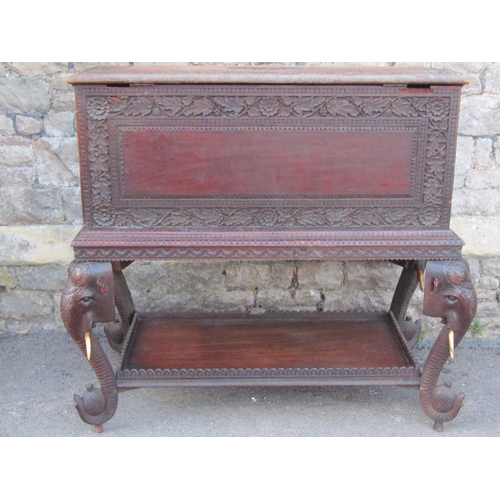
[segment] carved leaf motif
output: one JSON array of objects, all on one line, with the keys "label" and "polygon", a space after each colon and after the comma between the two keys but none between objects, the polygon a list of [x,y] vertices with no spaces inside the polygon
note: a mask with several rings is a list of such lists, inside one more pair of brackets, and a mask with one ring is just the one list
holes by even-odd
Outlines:
[{"label": "carved leaf motif", "polygon": [[291,209],[281,208],[277,210],[278,217],[276,221],[280,224],[288,225],[292,224],[293,226],[293,217],[295,210],[296,209]]},{"label": "carved leaf motif", "polygon": [[134,221],[142,226],[151,227],[157,224],[161,218],[161,214],[156,211],[152,211],[147,209],[130,209],[130,214]]},{"label": "carved leaf motif", "polygon": [[417,116],[418,114],[409,101],[406,99],[396,98],[392,103],[392,110],[395,115],[404,117]]},{"label": "carved leaf motif", "polygon": [[257,117],[261,116],[261,114],[257,106],[254,105],[248,109],[247,115],[251,117]]},{"label": "carved leaf motif", "polygon": [[415,108],[419,113],[420,115],[425,116],[427,112],[427,105],[429,101],[429,97],[417,97],[419,98],[414,98],[412,99],[412,103]]},{"label": "carved leaf motif", "polygon": [[191,211],[196,218],[203,222],[204,225],[215,224],[219,224],[222,220],[222,215],[220,210],[214,209],[205,209],[201,208],[199,209],[194,209]]},{"label": "carved leaf motif", "polygon": [[115,96],[108,98],[108,100],[110,113],[116,114],[120,113],[124,110],[127,105],[129,101],[128,99],[120,97],[121,96]]},{"label": "carved leaf motif", "polygon": [[249,225],[253,220],[253,216],[251,212],[247,210],[234,210],[230,215],[224,222],[225,225],[234,226]]},{"label": "carved leaf motif", "polygon": [[148,115],[151,111],[153,106],[152,102],[148,99],[144,97],[137,97],[131,101],[130,105],[125,109],[124,114],[128,116],[144,116]]},{"label": "carved leaf motif", "polygon": [[108,166],[106,161],[105,160],[103,161],[99,160],[91,163],[90,164],[90,169],[93,174],[97,176],[98,176],[108,171]]},{"label": "carved leaf motif", "polygon": [[429,159],[427,165],[426,171],[427,171],[435,176],[440,179],[444,179],[445,163],[445,159],[440,157],[444,155],[439,155]]},{"label": "carved leaf motif", "polygon": [[108,150],[108,135],[106,129],[100,127],[93,130],[89,132],[89,139],[91,146],[106,155]]},{"label": "carved leaf motif", "polygon": [[431,133],[429,137],[427,153],[428,157],[432,157],[445,149],[446,143],[446,136],[441,133]]},{"label": "carved leaf motif", "polygon": [[287,106],[291,106],[297,99],[297,97],[287,96],[283,96],[281,99],[283,103]]},{"label": "carved leaf motif", "polygon": [[330,224],[335,226],[340,225],[347,220],[351,211],[348,209],[345,208],[341,209],[327,209],[325,213],[327,220]]},{"label": "carved leaf motif", "polygon": [[308,226],[311,225],[324,225],[325,221],[317,211],[313,210],[303,210],[296,215],[296,219],[299,224]]},{"label": "carved leaf motif", "polygon": [[244,100],[239,97],[215,97],[216,102],[228,115],[236,116],[240,114],[244,107]]},{"label": "carved leaf motif", "polygon": [[362,106],[362,110],[366,115],[371,116],[382,113],[389,104],[391,100],[390,98],[375,97],[377,98],[367,98]]},{"label": "carved leaf motif", "polygon": [[327,103],[327,108],[330,113],[334,116],[345,116],[343,117],[352,116],[358,116],[359,112],[358,108],[347,98],[332,98]]},{"label": "carved leaf motif", "polygon": [[325,98],[321,97],[309,97],[307,98],[303,98],[298,100],[293,106],[294,111],[301,115],[305,113],[308,113],[316,111],[320,108],[325,101]]},{"label": "carved leaf motif", "polygon": [[432,178],[425,184],[424,191],[424,201],[428,201],[440,196],[442,191],[442,183],[438,179]]},{"label": "carved leaf motif", "polygon": [[174,210],[163,220],[167,225],[178,226],[184,226],[191,222],[192,218],[188,211],[180,210]]},{"label": "carved leaf motif", "polygon": [[413,213],[413,209],[402,209],[398,210],[394,210],[387,214],[385,218],[385,222],[390,225],[398,226],[411,225],[416,221],[416,219]]},{"label": "carved leaf motif", "polygon": [[165,112],[169,115],[174,115],[178,113],[183,107],[183,103],[181,98],[173,96],[158,96],[156,100],[157,105]]},{"label": "carved leaf motif", "polygon": [[382,222],[380,220],[374,212],[370,210],[358,210],[353,213],[352,217],[352,221],[354,225],[365,226],[371,226],[378,225]]},{"label": "carved leaf motif", "polygon": [[196,116],[200,115],[205,116],[209,115],[213,109],[213,103],[207,96],[202,98],[196,98],[186,109],[183,114],[187,116]]},{"label": "carved leaf motif", "polygon": [[95,195],[100,203],[105,202],[109,203],[111,200],[111,191],[107,183],[101,179],[97,180],[99,181],[94,182],[94,185],[92,189],[93,194]]}]

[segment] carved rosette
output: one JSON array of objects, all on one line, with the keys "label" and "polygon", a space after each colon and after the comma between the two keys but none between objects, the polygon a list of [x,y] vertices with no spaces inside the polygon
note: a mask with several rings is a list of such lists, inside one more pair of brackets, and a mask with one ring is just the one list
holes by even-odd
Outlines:
[{"label": "carved rosette", "polygon": [[[412,227],[439,227],[442,222],[442,203],[445,187],[445,168],[447,157],[452,96],[439,94],[430,96],[421,95],[341,96],[316,95],[308,96],[291,96],[287,95],[257,96],[253,95],[229,96],[164,95],[153,93],[147,96],[121,95],[87,97],[86,112],[88,140],[88,163],[90,174],[93,224],[99,227],[176,228],[228,228],[251,227],[301,228]],[[108,119],[116,117],[135,117],[160,116],[177,119],[210,118],[277,118],[305,119],[331,119],[427,118],[427,129],[425,151],[425,167],[421,205],[413,207],[381,206],[377,207],[273,207],[271,202],[263,202],[266,206],[255,208],[230,208],[226,207],[194,208],[176,207],[173,200],[171,208],[112,208],[112,183],[109,161]]]}]

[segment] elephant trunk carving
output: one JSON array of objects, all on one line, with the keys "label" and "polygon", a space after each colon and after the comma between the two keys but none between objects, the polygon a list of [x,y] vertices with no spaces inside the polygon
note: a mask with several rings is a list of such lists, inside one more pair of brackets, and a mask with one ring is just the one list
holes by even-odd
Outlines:
[{"label": "elephant trunk carving", "polygon": [[101,385],[101,389],[95,388],[91,385],[87,387],[87,392],[82,396],[75,395],[75,405],[79,414],[83,421],[96,426],[96,431],[105,422],[113,416],[117,407],[118,393],[114,371],[101,345],[92,332],[93,324],[97,322],[110,322],[115,320],[115,313],[112,272],[110,263],[88,262],[72,262],[68,271],[68,279],[61,298],[61,313],[62,319],[68,332],[82,352],[88,359]]},{"label": "elephant trunk carving", "polygon": [[451,383],[446,382],[442,385],[437,385],[439,376],[452,351],[465,335],[476,313],[477,301],[475,291],[470,279],[469,268],[464,260],[445,262],[428,262],[425,278],[424,305],[423,314],[434,317],[441,317],[444,324],[429,354],[422,373],[420,388],[420,400],[423,411],[435,422],[435,430],[442,431],[442,423],[450,421],[457,415],[463,403],[465,394],[455,394],[451,388]]}]

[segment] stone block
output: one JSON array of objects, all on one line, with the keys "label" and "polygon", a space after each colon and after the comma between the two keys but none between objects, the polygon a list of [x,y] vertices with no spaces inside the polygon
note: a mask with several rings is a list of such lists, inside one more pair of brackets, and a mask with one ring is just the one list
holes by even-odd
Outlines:
[{"label": "stone block", "polygon": [[13,135],[15,134],[14,125],[14,123],[12,119],[5,115],[1,114],[0,115],[0,135],[8,136]]},{"label": "stone block", "polygon": [[458,136],[457,140],[457,144],[455,166],[455,176],[461,176],[465,175],[472,165],[473,158],[474,152],[474,140],[472,137],[462,136]]},{"label": "stone block", "polygon": [[258,289],[255,299],[256,306],[265,310],[293,310],[297,305],[290,290],[286,290],[270,288]]},{"label": "stone block", "polygon": [[463,250],[464,256],[478,256],[483,257],[498,256],[498,250],[500,247],[500,232],[498,229],[500,226],[500,217],[496,216],[483,217],[473,216],[454,216],[451,220],[451,229],[461,236],[465,243]]},{"label": "stone block", "polygon": [[32,186],[35,180],[36,174],[34,167],[7,167],[0,165],[0,188],[11,188]]},{"label": "stone block", "polygon": [[40,134],[42,127],[42,120],[38,119],[27,116],[17,115],[16,118],[16,126],[18,134],[25,136]]},{"label": "stone block", "polygon": [[28,139],[20,137],[13,136],[11,137],[0,137],[0,165],[15,167],[25,165],[31,165],[34,157],[32,142]]},{"label": "stone block", "polygon": [[485,70],[488,64],[484,62],[431,62],[431,67],[437,69],[442,69],[468,75],[471,73],[475,73],[478,74]]},{"label": "stone block", "polygon": [[485,92],[487,93],[500,94],[500,62],[490,62],[486,70],[484,75],[485,85]]},{"label": "stone block", "polygon": [[475,190],[479,189],[500,188],[500,168],[494,170],[488,171],[473,170],[469,172],[466,178],[465,183],[465,187],[469,189]]},{"label": "stone block", "polygon": [[256,288],[262,288],[269,287],[272,283],[270,265],[266,263],[237,262],[235,263],[228,263],[225,270],[226,274],[226,286],[228,290],[243,289],[252,290]]},{"label": "stone block", "polygon": [[0,77],[2,77],[6,75],[6,72],[5,63],[0,63]]},{"label": "stone block", "polygon": [[196,301],[202,294],[219,293],[225,292],[223,269],[223,264],[219,262],[205,261],[196,262],[182,261],[165,261],[161,262],[137,262],[127,268],[125,272],[129,286],[138,292],[144,291],[153,300],[157,300],[166,295],[184,294],[192,297]]},{"label": "stone block", "polygon": [[483,91],[483,86],[480,75],[467,74],[466,77],[468,79],[469,83],[462,87],[462,95],[480,95]]},{"label": "stone block", "polygon": [[453,193],[452,214],[453,216],[460,215],[466,215],[489,216],[496,215],[498,208],[500,205],[500,192],[495,189],[458,189]]},{"label": "stone block", "polygon": [[64,221],[70,224],[75,225],[75,224],[79,225],[83,224],[81,194],[79,187],[64,187],[59,190],[63,207]]},{"label": "stone block", "polygon": [[73,93],[73,86],[68,83],[67,80],[74,73],[70,72],[63,73],[58,73],[47,78],[48,83],[53,92],[52,98],[54,99],[54,94],[60,91],[65,92]]},{"label": "stone block", "polygon": [[0,111],[13,114],[17,113],[41,117],[48,112],[50,105],[50,101],[49,88],[47,83],[40,79],[31,79],[9,76],[0,81]]},{"label": "stone block", "polygon": [[306,288],[300,288],[295,291],[294,298],[296,305],[301,306],[316,307],[322,304],[323,298],[321,293],[317,290]]},{"label": "stone block", "polygon": [[79,170],[77,146],[76,138],[59,138],[41,138],[34,143],[35,159],[35,164],[38,175],[38,181],[40,186],[54,187],[67,186],[79,186]]},{"label": "stone block", "polygon": [[75,135],[75,113],[71,111],[62,111],[58,112],[53,112],[45,116],[43,122],[43,127],[45,132],[48,136],[59,137],[71,137]]},{"label": "stone block", "polygon": [[483,276],[489,276],[494,277],[500,279],[500,257],[493,257],[489,258],[481,259],[481,268]]},{"label": "stone block", "polygon": [[493,141],[489,138],[478,138],[475,143],[474,154],[474,159],[473,164],[474,168],[482,170],[489,170],[495,168],[495,160],[493,150]]},{"label": "stone block", "polygon": [[459,123],[459,134],[475,136],[488,136],[500,134],[500,96],[495,96],[481,95],[479,96],[465,96],[462,100]]},{"label": "stone block", "polygon": [[0,266],[0,293],[16,288],[18,285],[18,280],[17,276],[15,272],[15,268],[6,266]]},{"label": "stone block", "polygon": [[0,318],[8,322],[12,320],[17,321],[27,321],[35,323],[39,321],[53,322],[54,307],[51,293],[25,290],[12,290],[7,292],[1,293],[0,298]]},{"label": "stone block", "polygon": [[44,76],[62,72],[68,71],[68,63],[60,62],[13,62],[11,65],[11,70],[20,75],[28,77]]},{"label": "stone block", "polygon": [[0,265],[10,266],[14,265],[70,263],[74,258],[74,254],[70,244],[81,227],[66,225],[47,225],[41,224],[33,226],[0,226],[0,259]]},{"label": "stone block", "polygon": [[61,199],[57,189],[34,189],[23,187],[19,188],[0,188],[0,224],[12,225],[21,224],[40,224],[49,223],[56,224],[64,221],[64,217],[63,207]]},{"label": "stone block", "polygon": [[388,310],[390,306],[393,292],[391,291],[383,291],[375,289],[369,290],[366,288],[357,290],[350,287],[337,291],[328,290],[324,292],[324,298],[323,311],[330,311],[366,310],[368,311]]},{"label": "stone block", "polygon": [[336,289],[342,286],[344,275],[344,271],[342,262],[334,261],[313,261],[311,262],[303,262],[299,264],[297,272],[298,284],[300,288],[319,289]]},{"label": "stone block", "polygon": [[17,279],[21,288],[25,290],[31,290],[51,292],[61,291],[66,283],[68,265],[41,265],[39,266],[20,266],[16,268]]},{"label": "stone block", "polygon": [[70,91],[56,91],[52,93],[52,109],[55,111],[75,111],[75,105],[74,92]]},{"label": "stone block", "polygon": [[170,293],[165,293],[160,297],[153,298],[148,294],[137,290],[133,292],[134,302],[137,310],[143,312],[157,313],[166,312],[187,312],[191,311],[198,312],[243,312],[254,306],[254,294],[250,291],[235,290],[235,291],[219,291],[212,292],[208,290],[204,293],[195,295],[186,292]]},{"label": "stone block", "polygon": [[398,281],[402,267],[385,261],[353,261],[345,263],[346,275],[345,285],[351,289],[362,291],[369,290],[370,295],[373,291],[382,290],[388,290],[393,291]]},{"label": "stone block", "polygon": [[277,287],[283,289],[288,289],[291,285],[294,274],[295,264],[290,262],[276,262],[271,264],[271,274],[272,284]]}]

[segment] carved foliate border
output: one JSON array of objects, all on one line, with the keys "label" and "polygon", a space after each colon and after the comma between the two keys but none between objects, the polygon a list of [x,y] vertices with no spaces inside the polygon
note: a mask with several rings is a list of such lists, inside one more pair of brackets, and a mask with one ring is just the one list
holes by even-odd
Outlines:
[{"label": "carved foliate border", "polygon": [[[162,86],[154,88],[146,87],[121,89],[104,87],[82,87],[78,94],[78,126],[82,141],[80,151],[83,171],[82,185],[84,193],[84,220],[87,227],[115,228],[126,227],[165,229],[186,228],[190,229],[295,228],[424,227],[428,228],[447,227],[449,223],[450,202],[458,102],[459,93],[456,88],[440,89],[433,93],[413,95],[389,88],[346,87],[314,88],[304,87],[263,87],[215,86],[191,86],[188,92],[184,86]],[[311,120],[316,121],[338,119],[339,123],[361,119],[393,118],[426,119],[425,156],[417,161],[425,163],[421,204],[415,207],[376,206],[354,207],[295,206],[291,207],[272,206],[272,201],[262,207],[255,208],[235,207],[179,207],[173,202],[169,208],[138,208],[118,209],[112,206],[112,179],[111,175],[108,119],[116,117],[142,117],[161,116],[173,119],[180,125],[192,125],[212,127],[221,119],[248,120],[249,124],[264,118],[269,126],[282,119]]]}]

